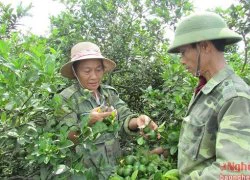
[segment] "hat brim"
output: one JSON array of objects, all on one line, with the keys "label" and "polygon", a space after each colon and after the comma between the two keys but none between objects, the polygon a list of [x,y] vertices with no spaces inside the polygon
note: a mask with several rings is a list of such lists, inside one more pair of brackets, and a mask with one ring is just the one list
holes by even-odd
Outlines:
[{"label": "hat brim", "polygon": [[92,55],[82,58],[80,57],[77,59],[75,59],[63,65],[60,71],[62,76],[63,76],[70,79],[75,79],[74,72],[73,74],[72,67],[73,63],[75,62],[91,59],[102,59],[103,61],[104,69],[104,73],[110,72],[113,71],[116,66],[116,63],[113,61],[102,56],[90,56]]},{"label": "hat brim", "polygon": [[179,47],[190,44],[194,43],[208,40],[225,39],[226,41],[225,40],[226,45],[227,45],[239,42],[242,38],[240,35],[231,30],[227,28],[217,28],[219,29],[214,28],[212,29],[204,30],[195,32],[187,33],[178,36],[178,38],[175,38],[171,46],[169,47],[168,52],[169,53],[179,53]]}]

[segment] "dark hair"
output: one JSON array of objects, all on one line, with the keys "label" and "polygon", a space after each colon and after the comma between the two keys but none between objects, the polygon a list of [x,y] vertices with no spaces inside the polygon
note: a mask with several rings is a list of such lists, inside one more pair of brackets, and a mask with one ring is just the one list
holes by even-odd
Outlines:
[{"label": "dark hair", "polygon": [[[223,39],[217,39],[215,40],[210,40],[211,42],[218,51],[224,52],[225,48],[225,44],[226,46],[225,41],[227,40]],[[191,46],[192,48],[196,48],[196,44],[198,43],[192,43]]]},{"label": "dark hair", "polygon": [[[74,67],[75,71],[78,66],[82,61],[79,60],[79,61],[74,62],[73,65],[73,69]],[[105,69],[103,61],[103,59],[97,59],[102,61],[101,62],[101,63],[103,70]]]},{"label": "dark hair", "polygon": [[225,41],[227,40],[223,39],[218,39],[216,40],[211,40],[212,43],[218,51],[224,52],[225,50],[225,44],[226,46]]}]

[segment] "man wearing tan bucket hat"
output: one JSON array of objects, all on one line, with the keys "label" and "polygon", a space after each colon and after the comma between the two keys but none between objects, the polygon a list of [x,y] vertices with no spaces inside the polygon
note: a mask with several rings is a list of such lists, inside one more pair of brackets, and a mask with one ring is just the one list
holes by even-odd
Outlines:
[{"label": "man wearing tan bucket hat", "polygon": [[181,62],[189,72],[200,79],[199,84],[195,90],[187,111],[186,115],[183,119],[182,127],[178,147],[178,167],[181,179],[195,180],[240,179],[248,179],[250,176],[249,162],[250,164],[250,87],[228,66],[224,57],[224,49],[226,45],[232,44],[241,40],[241,36],[228,28],[224,20],[217,14],[210,12],[204,12],[202,13],[195,13],[186,17],[177,25],[174,40],[170,46],[168,52],[171,53],[180,53],[181,58]]},{"label": "man wearing tan bucket hat", "polygon": [[[113,70],[116,66],[115,62],[104,57],[96,44],[89,42],[81,42],[72,47],[71,52],[71,58],[69,62],[62,66],[61,73],[64,77],[71,79],[76,79],[78,83],[71,86],[62,91],[61,94],[65,101],[72,106],[70,111],[67,115],[63,117],[62,122],[68,123],[73,122],[75,130],[69,133],[69,139],[75,142],[77,141],[76,136],[80,126],[78,125],[83,119],[88,121],[89,126],[93,126],[96,122],[101,121],[110,116],[115,112],[118,121],[122,122],[122,132],[128,134],[134,134],[138,128],[145,125],[149,125],[150,128],[155,130],[158,126],[145,115],[139,115],[132,113],[125,103],[120,99],[117,92],[113,87],[101,84],[101,81],[104,74]],[[91,153],[89,160],[84,162],[86,167],[94,169],[102,158],[110,165],[114,166],[117,158],[121,155],[121,151],[117,135],[113,133],[103,133],[94,143],[99,146],[96,151]],[[96,171],[96,178],[98,175],[98,179],[108,179],[108,176],[111,174],[112,170],[108,169],[101,173]],[[86,99],[83,94],[86,94],[86,90],[90,92],[90,97]],[[104,111],[99,111],[105,107],[106,107]]]}]

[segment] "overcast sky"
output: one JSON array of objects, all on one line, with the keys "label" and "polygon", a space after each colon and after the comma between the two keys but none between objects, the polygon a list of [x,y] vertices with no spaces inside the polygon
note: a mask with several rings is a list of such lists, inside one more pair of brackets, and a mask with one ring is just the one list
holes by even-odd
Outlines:
[{"label": "overcast sky", "polygon": [[[29,13],[33,16],[31,17],[25,17],[22,21],[21,23],[25,25],[25,26],[21,28],[26,30],[30,29],[32,33],[39,35],[46,35],[49,31],[49,16],[52,15],[57,15],[60,11],[64,9],[63,5],[57,2],[50,0],[0,0],[0,2],[13,4],[14,8],[18,3],[22,2],[23,5],[28,5],[31,1],[33,5],[33,7]],[[237,2],[237,0],[192,0],[196,11],[203,11],[207,9],[213,9],[217,7],[220,7],[224,9],[228,8],[230,5]]]}]

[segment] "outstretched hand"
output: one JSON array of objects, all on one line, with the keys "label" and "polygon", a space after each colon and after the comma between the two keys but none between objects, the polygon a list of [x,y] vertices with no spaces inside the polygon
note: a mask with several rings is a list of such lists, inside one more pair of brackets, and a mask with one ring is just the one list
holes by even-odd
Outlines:
[{"label": "outstretched hand", "polygon": [[150,129],[155,130],[158,128],[158,125],[146,115],[140,115],[137,119],[137,125],[139,129],[142,129],[146,127],[147,125]]},{"label": "outstretched hand", "polygon": [[[137,125],[140,130],[140,134],[146,139],[148,139],[148,136],[152,137],[151,136],[153,132],[147,132],[143,129],[147,128],[145,129],[151,129],[151,131],[156,131],[158,129],[158,125],[152,120],[147,116],[145,115],[140,115],[137,119]],[[160,139],[161,137],[159,133],[157,133],[156,136],[157,139]],[[150,133],[151,135],[149,135]]]},{"label": "outstretched hand", "polygon": [[158,125],[146,115],[140,115],[140,116],[136,118],[132,118],[129,122],[128,127],[129,125],[129,129],[133,130],[142,129],[148,126],[150,129],[155,130],[158,128]]}]

